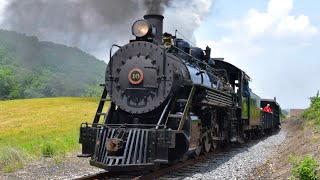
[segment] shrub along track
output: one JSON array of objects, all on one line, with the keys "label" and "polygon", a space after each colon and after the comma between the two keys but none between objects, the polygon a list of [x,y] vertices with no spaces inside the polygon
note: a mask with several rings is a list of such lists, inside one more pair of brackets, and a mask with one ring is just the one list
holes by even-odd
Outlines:
[{"label": "shrub along track", "polygon": [[257,167],[254,171],[250,177],[250,179],[288,179],[292,174],[291,170],[292,166],[289,161],[289,157],[292,156],[300,158],[304,158],[308,154],[310,154],[317,159],[320,159],[320,132],[318,132],[307,125],[301,124],[302,120],[295,118],[291,118],[282,123],[282,129],[287,132],[287,137],[283,145],[273,152],[271,157],[263,164]]}]

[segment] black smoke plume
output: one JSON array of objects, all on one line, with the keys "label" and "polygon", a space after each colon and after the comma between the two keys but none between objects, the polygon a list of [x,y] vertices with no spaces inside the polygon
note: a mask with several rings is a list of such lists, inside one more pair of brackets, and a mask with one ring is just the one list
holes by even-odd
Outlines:
[{"label": "black smoke plume", "polygon": [[[141,10],[140,4],[132,0],[53,0],[27,0],[23,1],[17,0],[10,0],[5,12],[5,18],[3,24],[3,26],[9,29],[25,33],[29,35],[36,35],[39,39],[46,40],[78,47],[86,51],[94,54],[98,56],[103,56],[103,48],[106,52],[110,45],[110,42],[117,43],[121,43],[123,39],[127,39],[130,38],[130,25],[135,19],[140,18],[144,14]],[[100,51],[102,54],[98,54]]]},{"label": "black smoke plume", "polygon": [[[133,39],[131,32],[131,26],[135,20],[142,18],[144,14],[162,14],[172,7],[176,11],[183,12],[186,6],[191,6],[192,1],[195,5],[199,4],[197,0],[122,0],[32,0],[8,0],[8,4],[4,12],[4,19],[0,28],[12,30],[36,36],[41,40],[64,44],[77,47],[96,56],[97,57],[108,61],[108,52],[110,45],[114,43],[122,45],[128,42],[129,39]],[[187,34],[192,34],[195,26],[189,26],[191,30],[187,29]],[[186,23],[194,23],[185,21],[180,23],[180,27],[184,27]],[[165,23],[170,21],[171,17],[166,17]],[[204,11],[198,7],[197,11]],[[172,23],[178,26],[179,22]],[[179,4],[177,6],[171,4]]]},{"label": "black smoke plume", "polygon": [[161,16],[164,12],[165,8],[169,6],[170,0],[144,0],[144,4],[147,9],[147,14],[161,14]]}]

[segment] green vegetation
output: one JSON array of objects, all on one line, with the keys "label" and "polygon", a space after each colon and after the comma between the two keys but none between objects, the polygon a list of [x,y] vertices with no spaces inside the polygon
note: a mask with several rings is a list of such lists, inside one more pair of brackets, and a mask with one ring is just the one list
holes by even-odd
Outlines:
[{"label": "green vegetation", "polygon": [[7,173],[23,167],[26,162],[42,157],[53,157],[56,163],[61,163],[66,153],[80,149],[80,145],[78,144],[79,132],[79,127],[82,122],[92,122],[99,100],[98,98],[75,98],[68,97],[64,98],[42,98],[5,101],[0,101],[0,115],[1,119],[0,128],[0,169]]},{"label": "green vegetation", "polygon": [[318,91],[316,96],[310,98],[311,104],[309,108],[304,112],[303,117],[309,120],[313,120],[315,125],[320,125],[320,102],[319,91]]},{"label": "green vegetation", "polygon": [[287,110],[282,109],[281,111],[281,115],[280,113],[281,117],[282,121],[283,120],[287,118],[288,118],[289,114],[289,111]]},{"label": "green vegetation", "polygon": [[303,114],[303,119],[304,117],[303,123],[304,127],[309,127],[313,129],[315,133],[320,133],[320,102],[319,91],[318,91],[316,96],[312,97],[309,98],[311,102],[311,104],[309,108],[305,110],[305,111]]},{"label": "green vegetation", "polygon": [[289,160],[292,166],[293,166],[291,172],[292,170],[293,176],[289,179],[293,179],[297,178],[301,180],[319,180],[320,178],[320,164],[319,160],[316,159],[311,155],[310,154],[301,160],[299,158],[292,156],[289,157]]},{"label": "green vegetation", "polygon": [[[320,160],[316,158],[309,154],[302,158],[301,158],[293,156],[289,156],[289,160],[292,166],[291,170],[293,174],[290,179],[311,180],[320,180]],[[302,121],[300,121],[301,125],[300,123],[302,129],[311,130],[312,133],[307,133],[310,134],[314,133],[316,134],[320,132],[320,102],[319,91],[318,91],[316,96],[312,97],[310,97],[311,104],[309,108],[304,111]],[[318,136],[314,136],[316,137],[313,137],[312,142],[316,143],[319,141]]]},{"label": "green vegetation", "polygon": [[[78,49],[52,43],[48,42],[41,42],[35,37],[29,37],[23,34],[4,30],[0,30],[0,100],[65,96],[88,96],[92,97],[101,95],[102,90],[97,84],[104,82],[104,75],[106,66],[105,62],[98,60],[94,57]],[[0,128],[0,169],[6,172],[11,172],[19,168],[23,168],[24,164],[29,161],[41,157],[53,157],[56,163],[61,163],[65,154],[70,151],[79,149],[78,139],[79,133],[79,125],[83,122],[91,122],[97,107],[98,98],[45,98],[41,99],[33,99],[4,101],[0,101],[0,115],[1,119]]]},{"label": "green vegetation", "polygon": [[10,31],[0,30],[0,99],[8,99],[29,98],[46,97],[69,96],[100,96],[100,90],[98,84],[103,82],[106,65],[105,62],[98,60],[92,56],[76,48],[73,48],[48,42],[41,42],[35,37],[29,37],[25,35]]}]

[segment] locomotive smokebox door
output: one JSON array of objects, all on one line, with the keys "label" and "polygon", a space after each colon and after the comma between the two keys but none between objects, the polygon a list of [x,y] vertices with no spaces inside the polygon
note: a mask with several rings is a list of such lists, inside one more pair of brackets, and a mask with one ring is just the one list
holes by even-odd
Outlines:
[{"label": "locomotive smokebox door", "polygon": [[[113,102],[121,109],[128,113],[141,114],[148,113],[154,110],[168,100],[169,95],[172,91],[174,82],[173,74],[174,72],[172,63],[168,57],[165,64],[166,51],[160,47],[152,43],[148,42],[135,41],[130,43],[130,44],[120,48],[114,55],[112,59],[112,63],[108,65],[106,81],[106,85],[112,102]],[[110,69],[114,69],[111,75],[110,74]]]}]

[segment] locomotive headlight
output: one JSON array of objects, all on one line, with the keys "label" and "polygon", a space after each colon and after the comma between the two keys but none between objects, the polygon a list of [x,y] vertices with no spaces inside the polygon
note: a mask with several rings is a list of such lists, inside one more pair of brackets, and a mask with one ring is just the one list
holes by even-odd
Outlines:
[{"label": "locomotive headlight", "polygon": [[132,29],[132,34],[137,37],[143,37],[147,35],[150,31],[151,29],[151,25],[145,20],[138,20],[133,24]]}]

